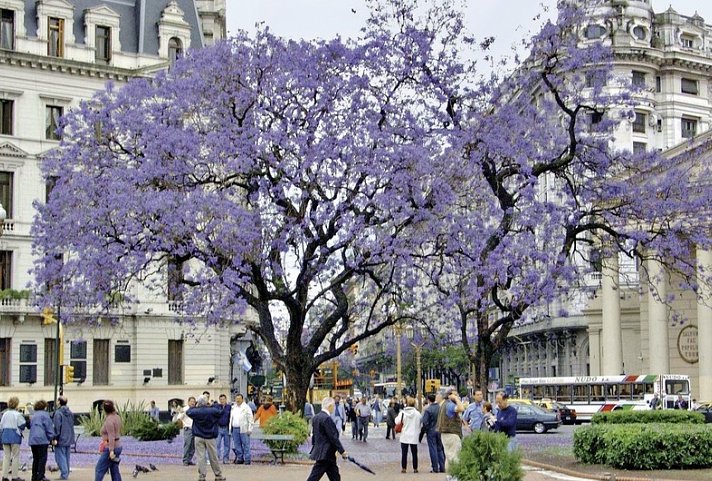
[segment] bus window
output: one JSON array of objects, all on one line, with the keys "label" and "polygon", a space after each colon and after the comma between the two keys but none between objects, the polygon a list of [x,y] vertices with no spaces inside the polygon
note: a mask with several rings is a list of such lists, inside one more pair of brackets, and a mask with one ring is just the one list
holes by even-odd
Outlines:
[{"label": "bus window", "polygon": [[643,384],[635,383],[637,384],[632,384],[633,391],[632,396],[633,400],[642,400],[644,399],[644,395],[647,393],[646,390],[649,385],[652,389],[652,385],[647,384]]},{"label": "bus window", "polygon": [[558,387],[556,400],[562,403],[567,404],[571,403],[572,399],[572,390],[570,385],[559,385]]},{"label": "bus window", "polygon": [[645,390],[645,394],[654,394],[655,391],[655,387],[654,383],[644,383]]},{"label": "bus window", "polygon": [[632,398],[632,386],[629,384],[620,384],[616,385],[620,400],[631,400]]},{"label": "bus window", "polygon": [[679,394],[689,394],[689,382],[686,380],[665,380],[665,388],[666,394],[670,395]]},{"label": "bus window", "polygon": [[599,402],[603,402],[605,401],[604,390],[604,385],[596,384],[595,385],[591,385],[591,401],[594,402],[594,401]]},{"label": "bus window", "polygon": [[540,385],[534,387],[533,396],[534,399],[541,399],[545,397],[545,386]]},{"label": "bus window", "polygon": [[545,397],[551,399],[556,399],[556,390],[557,386],[555,385],[547,385],[549,386],[545,386]]},{"label": "bus window", "polygon": [[533,387],[534,386],[527,385],[523,385],[521,386],[521,390],[520,397],[523,399],[531,399],[531,394]]},{"label": "bus window", "polygon": [[606,384],[605,387],[604,392],[606,401],[607,400],[611,400],[615,401],[619,400],[618,385],[614,384]]},{"label": "bus window", "polygon": [[573,391],[573,402],[589,402],[589,394],[588,385],[575,385]]}]

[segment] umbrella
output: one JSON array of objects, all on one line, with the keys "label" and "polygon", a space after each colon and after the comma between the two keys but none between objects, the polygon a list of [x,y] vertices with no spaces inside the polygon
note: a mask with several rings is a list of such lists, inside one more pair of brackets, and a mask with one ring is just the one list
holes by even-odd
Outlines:
[{"label": "umbrella", "polygon": [[348,455],[347,460],[351,462],[360,468],[370,473],[375,475],[376,473],[371,469],[367,466],[357,461],[352,457]]}]

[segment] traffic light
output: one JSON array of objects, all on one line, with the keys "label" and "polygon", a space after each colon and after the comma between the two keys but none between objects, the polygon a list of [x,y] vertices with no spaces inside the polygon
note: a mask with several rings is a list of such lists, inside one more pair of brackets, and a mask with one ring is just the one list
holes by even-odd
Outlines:
[{"label": "traffic light", "polygon": [[70,365],[65,365],[64,368],[64,373],[65,383],[70,383],[74,381],[74,366]]},{"label": "traffic light", "polygon": [[349,347],[349,349],[352,353],[354,355],[358,354],[359,345],[360,344],[356,343]]},{"label": "traffic light", "polygon": [[248,392],[248,395],[252,396],[253,395],[254,395],[255,390],[255,386],[251,385],[253,384],[248,384],[247,388]]}]

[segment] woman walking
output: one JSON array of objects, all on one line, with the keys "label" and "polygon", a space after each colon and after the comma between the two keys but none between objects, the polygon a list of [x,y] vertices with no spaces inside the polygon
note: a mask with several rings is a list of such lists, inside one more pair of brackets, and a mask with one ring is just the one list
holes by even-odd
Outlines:
[{"label": "woman walking", "polygon": [[422,416],[415,408],[415,398],[408,397],[406,401],[406,406],[398,415],[396,419],[396,424],[402,424],[400,440],[401,450],[402,455],[401,460],[402,473],[406,473],[408,449],[410,448],[412,456],[413,472],[418,474],[418,459],[417,455]]},{"label": "woman walking", "polygon": [[45,400],[40,400],[34,403],[34,412],[31,417],[29,443],[33,455],[32,470],[32,481],[50,481],[45,476],[48,448],[50,443],[54,441],[55,435],[54,425],[48,413],[46,412],[47,404]]},{"label": "woman walking", "polygon": [[19,405],[19,401],[18,397],[14,396],[8,399],[8,409],[5,411],[0,420],[0,435],[2,442],[4,453],[2,467],[2,480],[19,479],[19,459],[20,447],[22,440],[22,431],[25,429],[26,423],[24,416],[16,409]]},{"label": "woman walking", "polygon": [[120,455],[122,451],[120,436],[122,424],[119,416],[116,411],[113,401],[104,401],[102,405],[106,418],[101,429],[102,440],[99,448],[100,456],[95,468],[95,481],[102,481],[107,471],[109,471],[111,476],[111,481],[123,481],[119,469]]}]

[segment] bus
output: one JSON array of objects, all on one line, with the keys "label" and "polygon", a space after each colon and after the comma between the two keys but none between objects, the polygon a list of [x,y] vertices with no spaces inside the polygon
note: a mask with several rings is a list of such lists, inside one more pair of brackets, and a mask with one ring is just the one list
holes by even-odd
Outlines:
[{"label": "bus", "polygon": [[[397,383],[395,382],[386,382],[384,383],[375,383],[373,386],[373,393],[381,396],[381,399],[386,399],[394,396],[396,391]],[[401,386],[404,387],[403,383]]]},{"label": "bus", "polygon": [[577,411],[577,421],[589,421],[595,412],[605,412],[617,409],[633,409],[640,410],[649,409],[648,403],[655,393],[659,393],[662,409],[672,409],[679,394],[691,405],[691,392],[689,376],[665,374],[665,375],[650,374],[644,375],[594,376],[519,378],[519,397],[534,401],[551,400],[563,403]]}]

